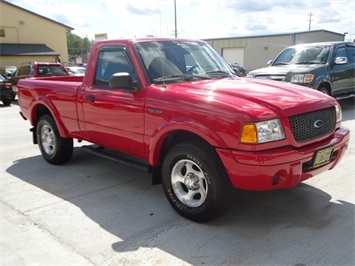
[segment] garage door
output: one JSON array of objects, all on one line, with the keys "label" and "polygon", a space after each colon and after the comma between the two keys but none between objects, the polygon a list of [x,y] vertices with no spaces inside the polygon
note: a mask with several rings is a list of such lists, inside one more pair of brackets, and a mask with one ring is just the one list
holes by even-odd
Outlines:
[{"label": "garage door", "polygon": [[241,65],[244,65],[244,48],[223,48],[222,51],[222,55],[223,57],[229,64],[238,63]]}]

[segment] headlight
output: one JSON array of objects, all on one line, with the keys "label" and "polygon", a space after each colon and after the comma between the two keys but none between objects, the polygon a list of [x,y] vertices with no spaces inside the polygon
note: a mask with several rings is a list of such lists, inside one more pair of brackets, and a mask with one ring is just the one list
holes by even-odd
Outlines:
[{"label": "headlight", "polygon": [[342,121],[342,112],[341,108],[339,104],[337,104],[336,106],[335,104],[336,117],[336,121],[337,123],[341,121]]},{"label": "headlight", "polygon": [[246,77],[251,78],[253,78],[255,75],[251,73],[248,73],[246,76]]},{"label": "headlight", "polygon": [[293,75],[291,78],[290,82],[293,83],[311,83],[313,81],[314,75],[312,74],[296,74],[298,75]]},{"label": "headlight", "polygon": [[240,143],[251,143],[249,144],[264,143],[284,139],[285,135],[280,121],[279,119],[275,119],[271,120],[261,122],[250,123],[243,125],[240,138]]}]

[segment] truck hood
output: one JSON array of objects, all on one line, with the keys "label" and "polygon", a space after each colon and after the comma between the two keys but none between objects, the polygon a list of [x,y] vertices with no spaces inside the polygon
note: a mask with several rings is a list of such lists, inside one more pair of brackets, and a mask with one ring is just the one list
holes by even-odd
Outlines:
[{"label": "truck hood", "polygon": [[264,76],[272,75],[286,75],[288,72],[293,71],[300,73],[308,73],[313,70],[324,66],[325,65],[315,64],[305,64],[301,65],[297,64],[293,64],[291,65],[287,65],[271,66],[259,69],[253,70],[248,73],[254,76],[256,75],[258,76],[266,75]]},{"label": "truck hood", "polygon": [[321,108],[329,107],[335,105],[336,101],[331,97],[312,89],[305,87],[282,82],[261,79],[247,78],[229,78],[231,79],[208,80],[166,85],[176,94],[174,97],[180,98],[182,94],[186,94],[182,97],[190,97],[198,98],[197,100],[202,103],[208,101],[208,105],[214,105],[214,108],[221,108],[225,107],[243,110],[257,119],[270,119],[274,117],[284,117],[315,110]]}]

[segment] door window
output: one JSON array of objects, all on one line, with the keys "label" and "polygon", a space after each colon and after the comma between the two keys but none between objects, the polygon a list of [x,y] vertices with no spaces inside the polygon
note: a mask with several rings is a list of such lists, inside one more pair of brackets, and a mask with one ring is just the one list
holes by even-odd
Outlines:
[{"label": "door window", "polygon": [[343,45],[342,47],[338,47],[335,54],[334,60],[338,57],[347,57],[345,48]]},{"label": "door window", "polygon": [[348,62],[355,62],[355,46],[347,46],[346,48],[346,52],[348,60]]},{"label": "door window", "polygon": [[110,79],[113,74],[121,72],[125,72],[131,75],[133,82],[137,79],[133,68],[125,49],[121,47],[105,47],[100,51],[96,69],[95,80],[94,85],[105,87],[109,86]]},{"label": "door window", "polygon": [[24,66],[20,66],[18,73],[18,76],[29,75],[30,73],[30,65],[26,65]]}]

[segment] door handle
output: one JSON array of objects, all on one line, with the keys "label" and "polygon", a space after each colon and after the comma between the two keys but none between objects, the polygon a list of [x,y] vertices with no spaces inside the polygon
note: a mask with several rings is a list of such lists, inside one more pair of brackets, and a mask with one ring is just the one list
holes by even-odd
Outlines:
[{"label": "door handle", "polygon": [[95,96],[91,95],[87,95],[86,97],[89,102],[94,102],[95,100]]}]

